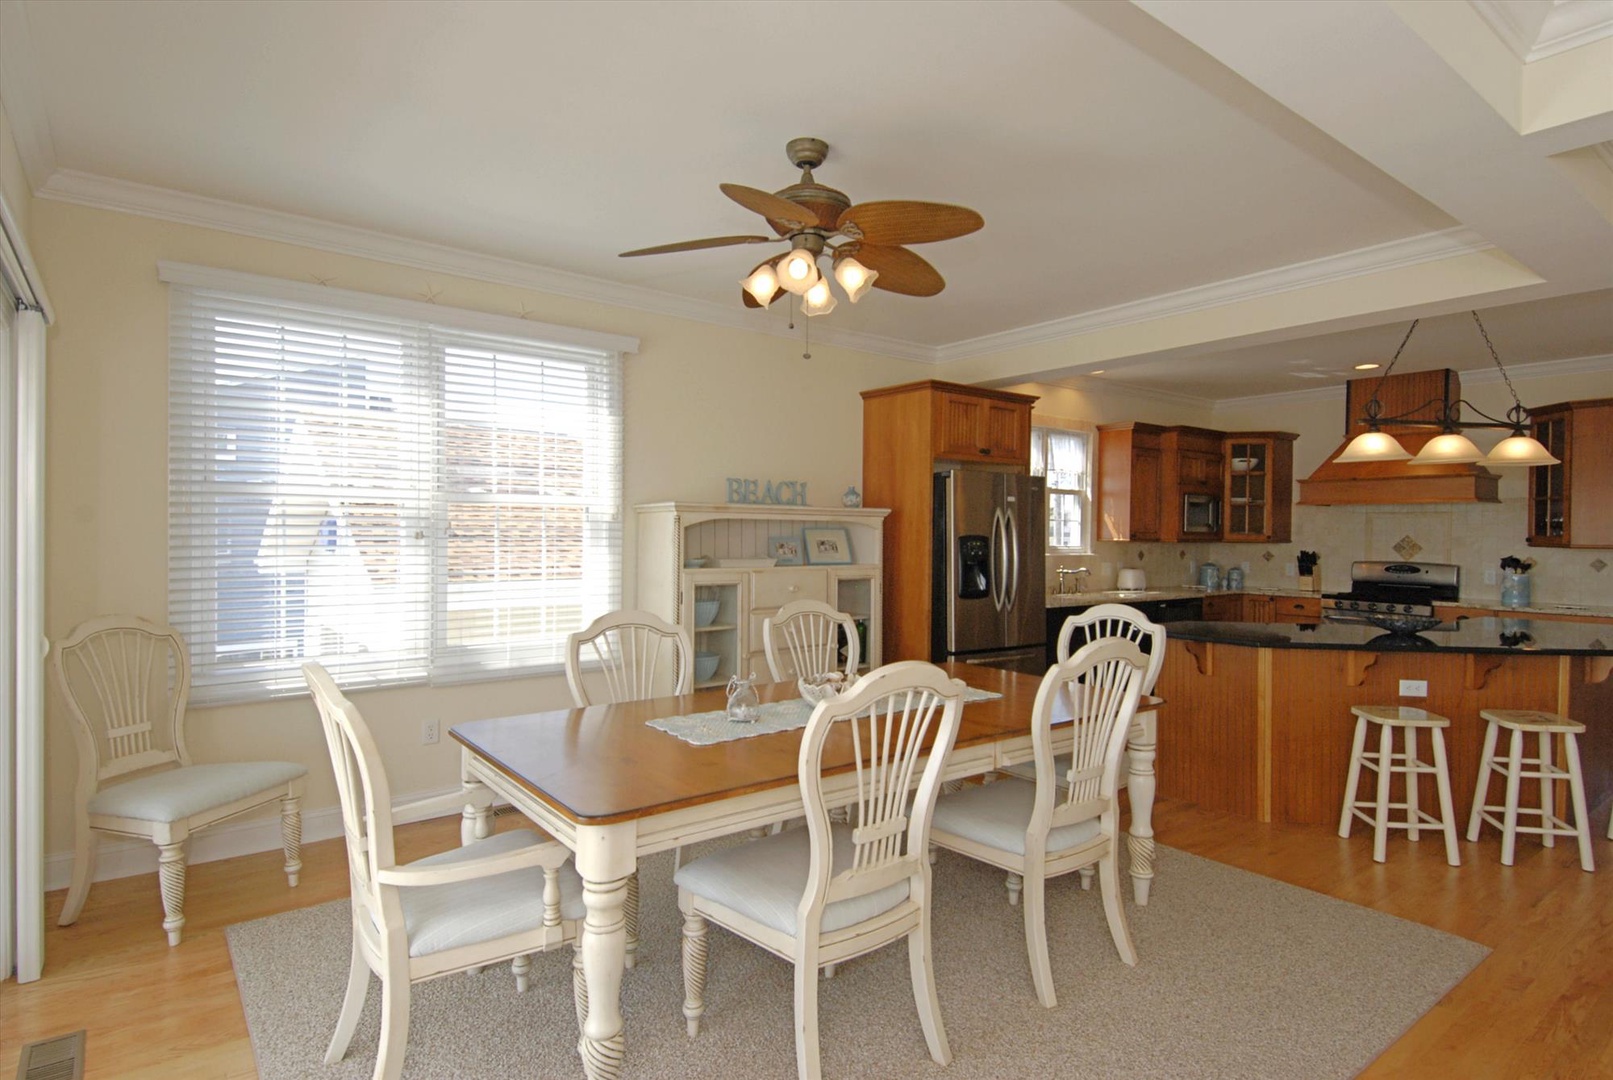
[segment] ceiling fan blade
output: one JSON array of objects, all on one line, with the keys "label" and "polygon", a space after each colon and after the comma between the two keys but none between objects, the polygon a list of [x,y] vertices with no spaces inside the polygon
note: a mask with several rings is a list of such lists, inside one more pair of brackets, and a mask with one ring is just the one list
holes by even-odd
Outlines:
[{"label": "ceiling fan blade", "polygon": [[820,227],[818,216],[809,209],[771,193],[742,185],[724,183],[719,185],[721,191],[738,204],[763,216],[768,219],[804,227]]},{"label": "ceiling fan blade", "polygon": [[[776,267],[777,263],[782,260],[784,252],[760,263],[745,275],[745,280],[763,266],[772,265]],[[742,300],[745,306],[749,308],[759,308],[763,306],[742,286],[741,290]],[[788,294],[785,289],[779,288],[768,302],[769,307]]]},{"label": "ceiling fan blade", "polygon": [[840,215],[837,228],[852,238],[879,245],[900,245],[941,241],[962,236],[980,229],[984,223],[980,214],[965,207],[946,204],[903,200],[867,202],[851,206]]},{"label": "ceiling fan blade", "polygon": [[696,250],[744,244],[777,242],[779,237],[750,236],[735,236],[715,237],[656,246],[619,253],[619,257],[631,257]]},{"label": "ceiling fan blade", "polygon": [[851,254],[866,267],[877,272],[878,276],[873,282],[873,287],[911,296],[933,296],[945,288],[945,280],[926,260],[902,247],[861,243]]}]

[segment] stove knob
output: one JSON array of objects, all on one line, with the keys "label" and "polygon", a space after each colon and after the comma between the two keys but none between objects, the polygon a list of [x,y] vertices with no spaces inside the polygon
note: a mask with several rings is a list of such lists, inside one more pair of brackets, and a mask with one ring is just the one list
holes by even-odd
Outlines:
[{"label": "stove knob", "polygon": [[1351,610],[1359,610],[1361,604],[1357,601],[1350,601],[1348,605]]},{"label": "stove knob", "polygon": [[1378,610],[1378,604],[1374,602],[1370,602],[1365,605],[1365,609],[1368,611],[1374,611]]},{"label": "stove knob", "polygon": [[1411,614],[1414,609],[1413,605],[1407,604],[1402,606],[1402,612],[1407,614]]}]

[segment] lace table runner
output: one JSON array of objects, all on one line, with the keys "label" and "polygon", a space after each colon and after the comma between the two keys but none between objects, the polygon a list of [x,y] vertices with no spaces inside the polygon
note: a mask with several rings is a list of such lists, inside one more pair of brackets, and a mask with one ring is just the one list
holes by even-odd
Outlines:
[{"label": "lace table runner", "polygon": [[[802,698],[765,703],[758,706],[759,720],[747,725],[728,721],[725,711],[715,711],[649,720],[648,725],[696,746],[704,746],[739,739],[799,729],[806,725],[814,707]],[[1002,697],[1000,693],[966,687],[962,698],[965,704]]]}]

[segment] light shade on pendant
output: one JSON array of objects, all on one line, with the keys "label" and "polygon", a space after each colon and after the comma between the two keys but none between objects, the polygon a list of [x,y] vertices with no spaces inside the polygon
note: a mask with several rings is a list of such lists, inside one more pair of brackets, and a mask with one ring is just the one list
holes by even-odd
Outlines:
[{"label": "light shade on pendant", "polygon": [[854,258],[849,256],[840,260],[835,264],[834,277],[845,291],[849,300],[854,304],[866,293],[879,275],[877,271],[870,271]]},{"label": "light shade on pendant", "polygon": [[767,306],[779,290],[780,284],[778,276],[771,265],[765,263],[758,267],[745,279],[741,281],[742,287],[763,307]]},{"label": "light shade on pendant", "polygon": [[1355,437],[1339,455],[1332,460],[1341,463],[1384,461],[1403,461],[1411,459],[1412,455],[1404,449],[1398,441],[1382,431],[1371,430]]},{"label": "light shade on pendant", "polygon": [[1491,466],[1543,466],[1560,464],[1560,460],[1551,455],[1548,449],[1536,439],[1518,432],[1496,444],[1487,457],[1483,459],[1483,464]]},{"label": "light shade on pendant", "polygon": [[1454,432],[1445,432],[1428,441],[1415,456],[1414,461],[1418,463],[1433,464],[1463,464],[1480,462],[1484,457],[1484,453],[1470,440],[1464,435]]},{"label": "light shade on pendant", "polygon": [[828,280],[822,277],[803,295],[802,310],[807,316],[816,316],[830,313],[837,305],[837,301],[832,294]]},{"label": "light shade on pendant", "polygon": [[798,248],[785,255],[778,265],[777,275],[780,286],[795,295],[803,295],[819,281],[820,277],[813,255],[807,250]]}]

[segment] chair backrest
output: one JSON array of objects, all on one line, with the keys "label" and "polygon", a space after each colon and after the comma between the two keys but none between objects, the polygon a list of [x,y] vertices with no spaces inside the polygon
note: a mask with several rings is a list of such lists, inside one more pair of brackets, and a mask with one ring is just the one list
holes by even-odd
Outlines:
[{"label": "chair backrest", "polygon": [[[928,888],[928,834],[945,761],[955,742],[961,718],[963,682],[949,679],[941,669],[923,661],[900,661],[864,675],[848,692],[817,704],[805,730],[797,768],[811,847],[810,875],[798,913],[800,928],[815,927],[827,903],[870,893],[919,874]],[[849,805],[855,852],[851,867],[833,874],[831,827],[823,771],[824,749],[831,739],[838,753],[848,749],[853,759],[856,797]],[[915,771],[926,752],[928,756],[914,789]]]},{"label": "chair backrest", "polygon": [[[678,696],[689,692],[693,682],[693,648],[687,632],[644,610],[623,610],[602,615],[585,629],[568,636],[566,663],[567,680],[575,704],[579,709],[591,705],[641,700],[658,696],[657,680],[672,675],[670,692]],[[593,701],[583,681],[583,665],[597,662],[606,680],[606,696],[599,702]]]},{"label": "chair backrest", "polygon": [[344,696],[324,667],[311,661],[303,665],[303,673],[319,713],[338,790],[355,913],[365,911],[371,918],[355,918],[355,926],[366,927],[365,932],[402,932],[404,925],[396,888],[382,888],[377,881],[378,872],[395,866],[391,790],[372,734],[355,706]]},{"label": "chair backrest", "polygon": [[190,666],[184,642],[176,630],[136,616],[117,615],[96,618],[82,623],[51,647],[49,665],[72,716],[79,763],[77,791],[81,803],[86,802],[106,779],[164,765],[190,764],[182,725],[190,686]]},{"label": "chair backrest", "polygon": [[[1082,644],[1105,639],[1115,638],[1132,642],[1144,648],[1146,656],[1146,672],[1141,694],[1152,694],[1165,658],[1167,634],[1165,627],[1150,620],[1134,607],[1120,604],[1100,604],[1088,607],[1069,617],[1061,628],[1057,643],[1057,657],[1061,663],[1070,657],[1072,644],[1079,648]],[[1073,640],[1078,631],[1083,635],[1082,641]]]},{"label": "chair backrest", "polygon": [[[819,601],[802,600],[785,605],[763,623],[764,649],[773,680],[780,681],[843,671],[849,679],[855,676],[860,658],[860,645],[854,619]],[[846,642],[846,662],[842,668],[839,657],[842,634]]]},{"label": "chair backrest", "polygon": [[[1145,655],[1135,643],[1113,637],[1090,642],[1045,674],[1034,705],[1031,726],[1036,778],[1035,804],[1028,831],[1028,847],[1033,837],[1045,837],[1048,829],[1116,813],[1116,794],[1120,763],[1147,671]],[[1073,755],[1055,759],[1052,747],[1051,724],[1072,713]]]}]

